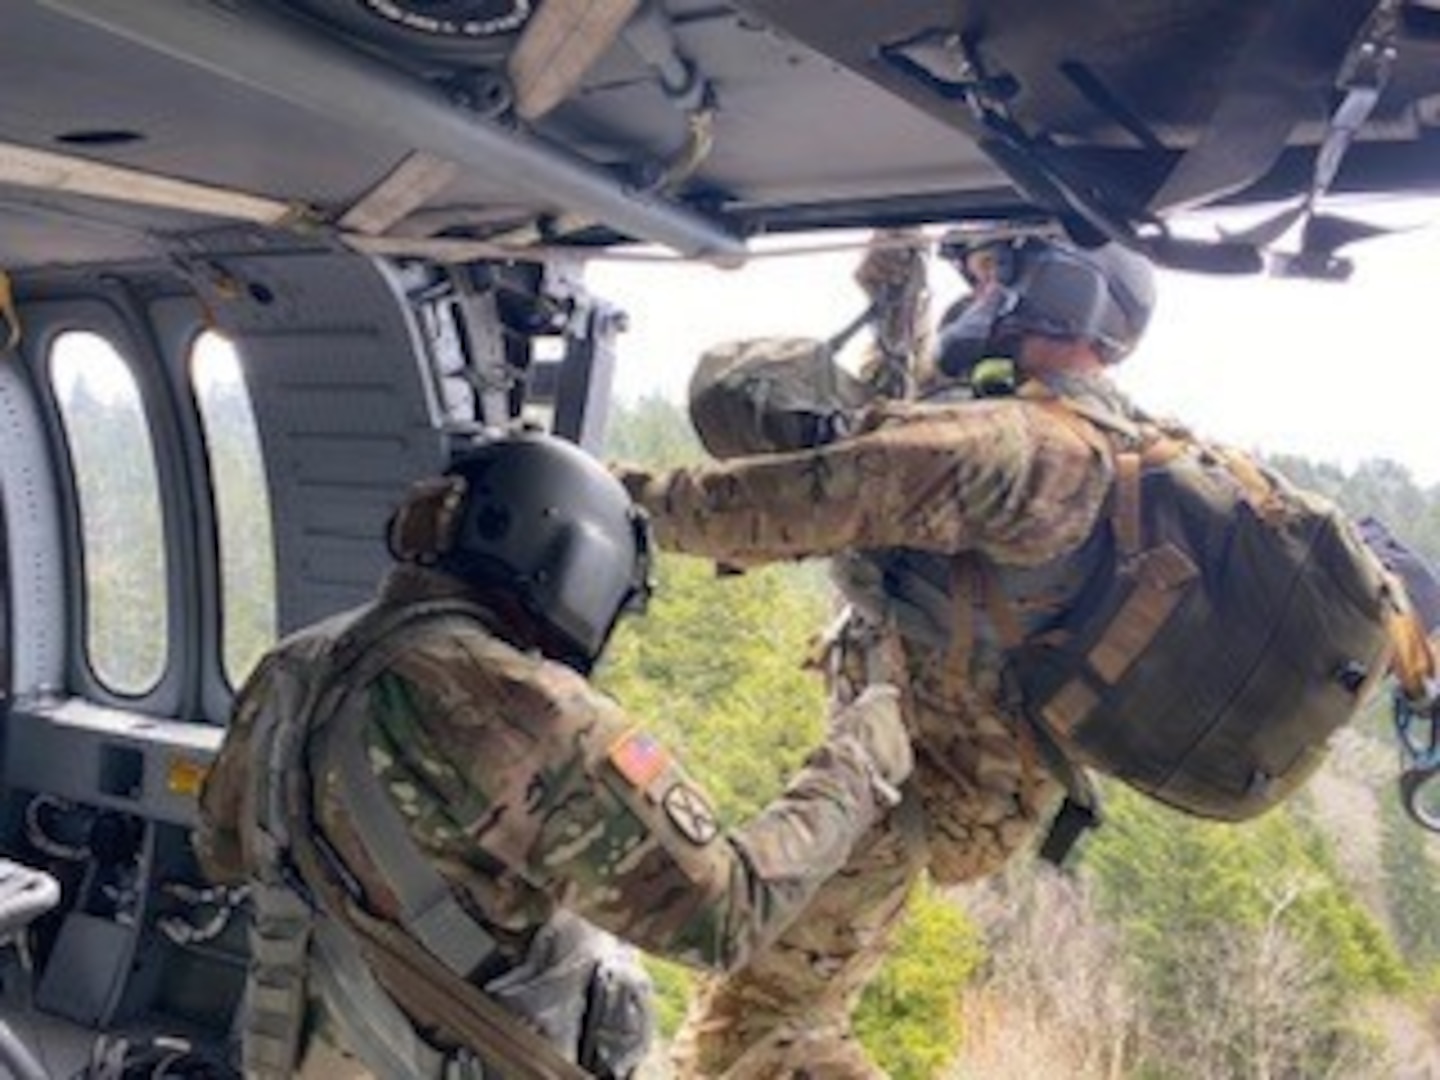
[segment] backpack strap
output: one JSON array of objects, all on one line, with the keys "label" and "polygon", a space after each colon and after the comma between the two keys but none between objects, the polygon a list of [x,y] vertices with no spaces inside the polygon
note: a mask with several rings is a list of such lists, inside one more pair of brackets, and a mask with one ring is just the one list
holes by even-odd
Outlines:
[{"label": "backpack strap", "polygon": [[485,622],[489,617],[481,608],[462,600],[436,600],[394,608],[377,608],[366,614],[340,638],[323,679],[326,706],[317,706],[308,735],[318,761],[311,765],[312,774],[322,771],[325,763],[332,763],[345,805],[373,863],[400,906],[399,921],[412,936],[459,976],[468,977],[496,953],[496,942],[485,927],[461,906],[451,885],[419,851],[406,824],[369,765],[360,728],[365,718],[364,709],[339,707],[349,687],[366,685],[408,646],[395,638],[399,630],[418,623],[454,619]]},{"label": "backpack strap", "polygon": [[[1069,399],[1052,396],[1040,400],[1040,404],[1093,446],[1100,440],[1114,463],[1115,476],[1111,501],[1110,522],[1116,546],[1117,570],[1131,575],[1135,586],[1086,658],[1090,666],[1106,683],[1116,683],[1155,638],[1185,594],[1185,587],[1199,575],[1199,569],[1184,552],[1168,543],[1152,549],[1146,547],[1142,498],[1143,470],[1169,462],[1188,449],[1183,433],[1165,431],[1157,426],[1113,417]],[[1078,677],[1062,687],[1043,710],[1045,722],[1062,735],[1068,735],[1096,703],[1094,691]],[[1244,455],[1216,452],[1218,457],[1259,507],[1273,502],[1273,486]]]},{"label": "backpack strap", "polygon": [[1143,540],[1143,522],[1140,486],[1141,475],[1145,464],[1140,453],[1127,450],[1114,453],[1115,476],[1111,520],[1118,554],[1123,561],[1131,559],[1139,554]]},{"label": "backpack strap", "polygon": [[[1059,866],[1082,832],[1099,824],[1099,796],[1083,770],[1074,765],[1043,729],[1032,720],[1023,702],[1017,702],[1015,711],[1024,719],[1012,728],[1021,768],[1019,801],[1026,819],[1038,819],[1041,764],[1068,792],[1040,850],[1043,857]],[[1019,618],[982,557],[972,552],[958,557],[952,565],[953,616],[951,642],[944,665],[953,670],[967,670],[973,655],[975,621],[983,610],[989,617],[1003,650],[1011,650],[1021,645],[1022,637]],[[933,764],[950,773],[954,769],[937,757],[932,757]]]},{"label": "backpack strap", "polygon": [[[1002,648],[1007,652],[1019,647],[1022,642],[1021,626],[1013,605],[1000,587],[996,577],[982,558],[973,556],[963,561],[970,567],[972,603],[982,605],[989,615]],[[1026,817],[1033,820],[1039,816],[1038,796],[1039,780],[1036,772],[1040,754],[1033,723],[1020,723],[1014,730],[1021,767],[1021,807]]]},{"label": "backpack strap", "polygon": [[1230,475],[1243,489],[1246,503],[1264,520],[1273,520],[1274,516],[1283,510],[1283,501],[1276,486],[1249,456],[1233,448],[1209,444],[1200,444],[1205,452],[1217,459]]},{"label": "backpack strap", "polygon": [[[1080,838],[1102,822],[1099,793],[1083,767],[1076,765],[1051,734],[1055,729],[1066,735],[1095,702],[1093,690],[1075,678],[1048,705],[1062,710],[1062,715],[1037,718],[1028,703],[1018,699],[1015,710],[1024,720],[1015,727],[1026,791],[1022,795],[1028,811],[1035,814],[1032,772],[1037,756],[1067,792],[1040,846],[1040,857],[1060,867]],[[1112,461],[1114,477],[1110,514],[1119,559],[1127,564],[1140,557],[1144,540],[1140,480],[1146,461],[1139,446],[1142,430],[1127,420],[1060,397],[1039,383],[1028,383],[1021,396],[1037,404],[1102,457]],[[1154,602],[1151,591],[1137,589],[1135,604],[1112,640],[1099,643],[1111,667],[1125,667],[1151,639],[1172,608]],[[959,562],[981,578],[980,601],[1007,653],[1023,645],[1019,620],[1010,601],[982,559],[966,555]],[[956,628],[968,624],[976,612],[956,610]]]},{"label": "backpack strap", "polygon": [[1114,470],[1114,483],[1111,506],[1111,522],[1122,559],[1130,557],[1141,551],[1143,522],[1140,498],[1140,481],[1144,466],[1150,463],[1143,448],[1153,444],[1140,425],[1070,399],[1059,397],[1046,388],[1025,395],[1089,446],[1099,455],[1110,460]]}]

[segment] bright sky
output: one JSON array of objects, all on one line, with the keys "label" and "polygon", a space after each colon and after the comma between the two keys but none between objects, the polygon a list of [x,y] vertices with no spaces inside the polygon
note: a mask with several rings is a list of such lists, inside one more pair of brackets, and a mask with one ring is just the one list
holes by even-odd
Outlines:
[{"label": "bright sky", "polygon": [[[1289,453],[1350,468],[1365,458],[1388,458],[1404,464],[1421,485],[1440,484],[1440,230],[1432,227],[1366,241],[1349,248],[1357,267],[1349,282],[1334,283],[1255,277],[1223,278],[1161,271],[1157,313],[1141,346],[1118,371],[1118,379],[1143,407],[1154,413],[1179,417],[1203,435],[1250,449]],[[596,262],[587,273],[589,287],[627,312],[630,327],[620,338],[616,393],[626,401],[654,392],[681,402],[692,367],[703,349],[724,340],[774,334],[830,336],[864,308],[864,299],[849,277],[860,255],[849,252],[757,259],[741,270],[640,263]],[[962,289],[950,267],[935,263],[930,278],[937,312]],[[1410,207],[1395,220],[1436,221],[1440,212]],[[840,238],[863,242],[861,233]]]}]

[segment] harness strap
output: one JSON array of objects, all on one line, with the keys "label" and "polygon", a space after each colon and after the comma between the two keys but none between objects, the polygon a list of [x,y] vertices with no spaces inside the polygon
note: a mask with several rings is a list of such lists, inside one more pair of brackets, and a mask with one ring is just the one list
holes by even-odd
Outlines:
[{"label": "harness strap", "polygon": [[454,617],[484,620],[483,609],[461,600],[437,600],[393,609],[371,608],[340,639],[324,678],[326,700],[314,717],[310,738],[318,741],[318,760],[310,768],[320,772],[325,762],[333,762],[347,809],[372,861],[400,906],[400,922],[410,934],[460,977],[468,977],[497,951],[494,938],[459,902],[451,885],[419,851],[404,821],[369,766],[361,732],[366,710],[340,708],[349,686],[364,686],[406,647],[392,638],[399,629],[420,621]]},{"label": "harness strap", "polygon": [[[455,973],[466,978],[496,953],[495,938],[461,906],[450,884],[419,851],[403,819],[370,768],[360,730],[364,720],[364,709],[343,710],[338,723],[328,724],[320,736],[319,760],[333,762],[343,799],[357,833],[364,838],[365,850],[399,904],[401,924],[425,947]],[[362,667],[362,671],[379,671],[393,654],[386,650]]]},{"label": "harness strap", "polygon": [[[1009,598],[1001,589],[997,578],[980,558],[973,557],[965,561],[972,565],[978,593],[978,600],[989,614],[1002,648],[1008,652],[1017,648],[1023,643],[1023,635],[1019,619]],[[1014,731],[1021,770],[1021,807],[1026,817],[1032,819],[1038,817],[1039,766],[1040,750],[1037,744],[1035,726],[1026,716],[1026,721],[1017,725]],[[1022,702],[1019,712],[1026,713]]]},{"label": "harness strap", "polygon": [[351,899],[334,868],[314,844],[310,831],[297,833],[292,851],[305,880],[313,887],[322,909],[341,927],[351,934],[370,971],[394,1002],[405,1001],[405,1012],[420,1028],[436,1032],[441,1039],[458,1047],[480,1047],[493,1059],[499,1075],[507,1080],[591,1080],[591,1074],[563,1058],[556,1048],[424,950],[416,949],[402,928],[367,915]]},{"label": "harness strap", "polygon": [[359,742],[355,724],[335,728],[324,738],[322,753],[336,762],[342,795],[357,832],[364,837],[366,850],[400,904],[400,922],[420,943],[459,976],[468,977],[494,955],[497,945],[491,934],[460,905],[448,881],[422,856],[410,836],[403,820],[367,765],[364,748]]},{"label": "harness strap", "polygon": [[836,354],[863,328],[878,316],[882,304],[877,301],[870,304],[839,331],[826,340],[825,346],[830,356]]},{"label": "harness strap", "polygon": [[1000,645],[1007,652],[1019,648],[1024,640],[1020,620],[1010,599],[1001,588],[996,576],[982,559],[971,559],[978,584],[978,600],[991,618]]},{"label": "harness strap", "polygon": [[1114,455],[1115,473],[1114,502],[1112,512],[1112,523],[1119,557],[1123,560],[1131,559],[1140,552],[1143,541],[1143,523],[1140,494],[1140,482],[1143,460],[1139,453],[1131,451],[1120,451]]},{"label": "harness strap", "polygon": [[381,1080],[437,1080],[446,1074],[446,1055],[423,1040],[407,1017],[366,966],[360,950],[352,936],[334,920],[319,920],[312,941],[317,960],[312,977],[327,1004],[329,1015],[343,1037],[346,1045]]},{"label": "harness strap", "polygon": [[967,672],[974,653],[977,616],[983,605],[984,587],[981,578],[982,569],[976,556],[967,553],[956,559],[952,566],[952,582],[953,610],[951,640],[946,664]]}]

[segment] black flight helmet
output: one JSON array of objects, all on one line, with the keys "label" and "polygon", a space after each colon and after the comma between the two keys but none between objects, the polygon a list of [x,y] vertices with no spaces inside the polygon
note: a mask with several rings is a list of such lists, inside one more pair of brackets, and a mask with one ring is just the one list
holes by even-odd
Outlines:
[{"label": "black flight helmet", "polygon": [[[486,442],[456,458],[439,485],[449,493],[430,503],[444,507],[441,526],[431,555],[417,559],[473,584],[505,591],[564,645],[561,660],[587,673],[601,654],[622,611],[642,609],[650,591],[650,541],[647,520],[620,483],[600,462],[567,440],[539,433],[518,433]],[[391,526],[391,548],[402,559],[412,557],[401,535],[403,527]]]}]

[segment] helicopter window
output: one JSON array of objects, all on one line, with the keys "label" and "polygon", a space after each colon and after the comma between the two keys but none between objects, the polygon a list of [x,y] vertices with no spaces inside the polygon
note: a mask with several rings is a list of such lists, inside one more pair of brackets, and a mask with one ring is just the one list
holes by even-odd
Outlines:
[{"label": "helicopter window", "polygon": [[162,514],[155,454],[139,388],[130,368],[110,342],[93,332],[68,331],[55,337],[50,356],[50,373],[70,453],[77,495],[84,578],[85,643],[89,664],[96,678],[116,695],[142,695],[157,686],[167,662],[168,621],[167,581]]},{"label": "helicopter window", "polygon": [[197,337],[191,355],[191,379],[207,443],[218,536],[223,664],[230,685],[240,685],[263,653],[276,640],[275,573],[272,517],[258,431],[241,361],[234,347],[221,336],[208,330]]}]

